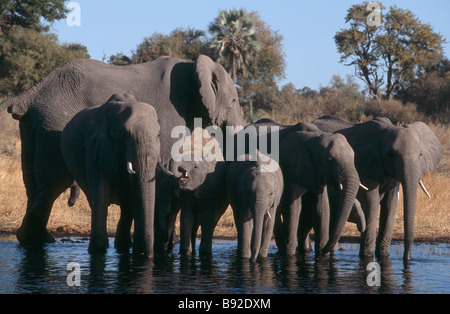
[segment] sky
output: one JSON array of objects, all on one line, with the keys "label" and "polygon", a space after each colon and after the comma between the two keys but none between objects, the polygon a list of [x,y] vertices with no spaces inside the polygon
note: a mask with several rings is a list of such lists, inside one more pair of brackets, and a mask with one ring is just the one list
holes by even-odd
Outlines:
[{"label": "sky", "polygon": [[[168,34],[178,27],[190,27],[206,31],[210,22],[223,10],[243,8],[250,12],[257,11],[262,19],[274,30],[278,31],[284,38],[283,42],[286,62],[285,78],[279,82],[280,86],[291,82],[298,88],[309,87],[315,89],[328,85],[332,76],[336,74],[343,77],[354,74],[354,68],[339,63],[339,57],[333,37],[341,28],[346,28],[345,17],[348,9],[351,5],[364,2],[360,0],[311,0],[305,1],[301,0],[172,0],[168,1],[140,0],[77,0],[80,10],[80,26],[69,26],[66,20],[56,21],[51,28],[51,32],[56,33],[61,43],[79,43],[86,46],[92,59],[101,60],[119,52],[129,56],[144,39],[154,33]],[[422,23],[428,23],[445,38],[444,50],[445,56],[450,57],[450,0],[385,0],[381,1],[386,8],[396,4],[399,8],[411,10]]]}]

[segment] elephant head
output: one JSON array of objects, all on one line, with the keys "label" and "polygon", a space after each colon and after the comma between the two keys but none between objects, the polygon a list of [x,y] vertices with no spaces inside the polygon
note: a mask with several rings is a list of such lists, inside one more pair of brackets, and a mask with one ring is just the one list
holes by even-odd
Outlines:
[{"label": "elephant head", "polygon": [[243,119],[239,103],[239,100],[236,88],[230,76],[220,64],[211,60],[208,56],[200,55],[195,62],[195,71],[199,86],[199,92],[203,103],[207,110],[212,124],[222,128],[228,126],[244,126],[245,122]]},{"label": "elephant head", "polygon": [[323,254],[333,250],[337,243],[343,231],[345,224],[348,219],[352,209],[360,183],[358,174],[354,164],[354,153],[351,147],[342,134],[329,134],[321,132],[300,131],[291,133],[284,138],[280,145],[280,163],[286,181],[292,182],[301,187],[308,190],[319,191],[326,185],[331,185],[342,191],[342,196],[339,204],[337,216],[328,242],[323,250]]},{"label": "elephant head", "polygon": [[393,178],[402,184],[404,196],[404,217],[405,245],[404,258],[409,259],[414,236],[414,224],[416,207],[417,187],[419,183],[425,193],[429,196],[421,180],[426,174],[437,167],[443,154],[443,149],[438,139],[427,125],[422,122],[418,122],[398,127],[393,125],[388,118],[377,118],[371,121],[356,125],[352,128],[340,131],[346,136],[353,147],[359,147],[355,159],[355,164],[361,175],[362,179],[367,178],[381,185],[387,178]]},{"label": "elephant head", "polygon": [[201,199],[215,199],[222,193],[227,167],[225,161],[209,160],[192,154],[183,156],[183,159],[179,161],[171,160],[169,166],[169,170],[178,181],[179,189],[187,191],[193,191],[196,198]]}]

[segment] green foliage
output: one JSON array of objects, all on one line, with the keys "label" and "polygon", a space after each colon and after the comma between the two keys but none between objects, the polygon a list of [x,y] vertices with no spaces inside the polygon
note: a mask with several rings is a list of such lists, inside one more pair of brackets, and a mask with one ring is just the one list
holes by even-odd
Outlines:
[{"label": "green foliage", "polygon": [[423,23],[410,11],[392,6],[386,14],[382,15],[382,22],[380,26],[369,26],[366,20],[371,11],[367,9],[367,2],[359,5],[353,5],[348,11],[345,22],[350,24],[349,29],[341,29],[334,37],[338,51],[341,55],[341,62],[351,61],[345,65],[355,65],[355,75],[366,83],[370,95],[378,99],[382,97],[390,100],[404,78],[418,72],[422,68],[439,62],[443,56],[443,50],[442,45],[444,40],[440,34],[434,32],[431,26]]},{"label": "green foliage", "polygon": [[[177,28],[168,35],[158,33],[154,33],[152,36],[144,38],[143,42],[139,44],[135,51],[130,59],[131,63],[142,63],[153,60],[161,56],[170,56],[178,58],[193,60],[197,58],[199,54],[204,54],[209,55],[206,36],[204,31],[198,30],[191,28]],[[113,59],[110,63],[116,64]]]},{"label": "green foliage", "polygon": [[217,55],[217,61],[221,63],[229,72],[234,82],[238,82],[238,72],[242,74],[245,79],[248,74],[248,63],[258,54],[260,47],[260,42],[255,30],[255,16],[247,13],[245,9],[236,10],[232,9],[228,11],[223,10],[209,26],[209,31],[213,36],[210,46],[214,49]]},{"label": "green foliage", "polygon": [[49,23],[60,19],[65,18],[66,14],[68,11],[65,6],[65,0],[2,0],[0,3],[0,35],[7,32],[15,26],[21,26],[25,28],[40,31],[48,31],[49,27],[50,26],[41,24],[41,17]]},{"label": "green foliage", "polygon": [[15,27],[5,36],[3,36],[0,46],[1,55],[0,62],[0,95],[5,96],[10,96],[22,92],[44,77],[46,74],[70,60],[78,58],[89,58],[86,46],[78,44],[59,44],[56,35],[52,34],[41,33],[31,29],[27,29],[20,27]]}]

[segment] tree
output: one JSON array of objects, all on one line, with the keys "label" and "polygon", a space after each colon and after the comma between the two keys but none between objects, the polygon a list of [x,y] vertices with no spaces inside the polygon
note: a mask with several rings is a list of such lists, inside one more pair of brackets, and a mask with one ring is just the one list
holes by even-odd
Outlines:
[{"label": "tree", "polygon": [[27,29],[17,26],[10,30],[1,42],[0,47],[1,58],[0,59],[0,96],[8,96],[19,93],[25,90],[41,79],[47,74],[54,69],[73,59],[82,58],[90,58],[86,47],[79,44],[66,44],[60,45],[56,35],[38,32],[32,29]]},{"label": "tree", "polygon": [[[416,16],[409,10],[397,8],[396,6],[390,7],[389,12],[383,16],[380,25],[368,22],[371,17],[369,15],[373,13],[367,2],[360,5],[353,5],[348,11],[345,21],[351,25],[348,29],[341,29],[334,37],[338,51],[341,55],[340,62],[351,61],[346,66],[355,65],[355,75],[366,83],[370,95],[377,99],[383,97],[390,100],[406,75],[418,72],[425,67],[438,62],[442,59],[443,53],[442,45],[444,40],[440,34],[434,32],[431,26],[420,22]],[[380,15],[383,8],[380,4],[380,12],[375,12]]]},{"label": "tree", "polygon": [[65,6],[65,0],[2,0],[0,3],[0,35],[6,33],[15,26],[21,26],[25,28],[32,29],[39,31],[48,31],[49,27],[41,24],[41,17],[49,23],[66,17],[66,13],[69,12]]},{"label": "tree", "polygon": [[234,82],[238,82],[238,72],[242,73],[243,77],[247,77],[248,73],[247,67],[253,56],[256,55],[260,48],[260,43],[256,33],[255,22],[254,15],[248,14],[245,9],[237,10],[233,9],[229,11],[222,11],[216,19],[209,26],[209,31],[213,36],[211,46],[215,51],[217,55],[217,61],[227,68]]},{"label": "tree", "polygon": [[260,43],[260,46],[256,56],[248,60],[247,68],[248,76],[245,78],[241,76],[237,83],[241,86],[241,101],[245,104],[252,105],[255,110],[261,109],[266,110],[272,109],[274,96],[275,98],[278,91],[278,86],[277,81],[284,78],[286,65],[285,56],[283,49],[283,36],[277,31],[272,30],[260,17],[255,11],[251,13],[254,20],[255,33]]},{"label": "tree", "polygon": [[[205,32],[191,28],[177,28],[168,35],[166,35],[159,33],[154,33],[152,36],[144,38],[143,42],[139,44],[135,51],[130,59],[132,63],[142,63],[153,60],[163,55],[179,58],[193,60],[197,58],[199,54],[209,54],[207,47],[207,41]],[[121,57],[122,63],[124,60],[124,56],[120,54],[116,56]],[[117,58],[112,58],[117,60]]]}]

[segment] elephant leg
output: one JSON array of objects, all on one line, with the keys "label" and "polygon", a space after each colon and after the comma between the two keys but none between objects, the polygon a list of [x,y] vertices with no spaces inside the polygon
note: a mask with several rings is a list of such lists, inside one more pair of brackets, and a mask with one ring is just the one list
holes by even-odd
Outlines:
[{"label": "elephant leg", "polygon": [[278,205],[274,205],[269,209],[270,215],[266,214],[264,220],[264,225],[260,249],[259,254],[260,257],[266,258],[268,254],[268,251],[272,238],[275,222],[275,213],[277,206]]},{"label": "elephant leg", "polygon": [[315,248],[316,256],[320,256],[323,249],[327,243],[329,239],[330,223],[330,209],[329,205],[327,189],[325,187],[322,192],[317,195],[317,201],[315,205],[313,218],[313,222],[315,233]]},{"label": "elephant leg", "polygon": [[366,228],[361,237],[360,252],[360,258],[370,257],[374,257],[374,253],[376,237],[377,219],[379,206],[380,202],[379,190],[380,189],[376,188],[370,191],[358,192],[358,199],[360,202],[366,217]]},{"label": "elephant leg", "polygon": [[390,246],[392,238],[392,234],[396,216],[398,208],[398,204],[397,183],[394,179],[386,188],[386,192],[385,192],[380,204],[381,211],[380,212],[380,218],[378,235],[376,245],[376,256],[389,256]]},{"label": "elephant leg", "polygon": [[201,241],[199,251],[200,255],[212,255],[212,241],[215,228],[220,218],[224,213],[227,207],[222,205],[219,209],[217,205],[212,204],[208,202],[202,204],[200,220],[201,220]]},{"label": "elephant leg", "polygon": [[289,213],[287,217],[287,234],[286,253],[288,256],[292,256],[296,254],[297,242],[297,234],[298,230],[299,222],[302,206],[301,199],[302,196],[307,190],[301,187],[296,186],[292,187],[291,200],[289,209]]},{"label": "elephant leg", "polygon": [[195,216],[194,218],[193,198],[192,193],[188,192],[183,194],[182,199],[182,205],[180,217],[180,240],[179,255],[192,255],[192,248],[191,243]]},{"label": "elephant leg", "polygon": [[131,228],[133,220],[133,210],[131,204],[131,200],[128,193],[122,193],[124,194],[121,200],[121,213],[119,221],[117,227],[115,239],[115,248],[120,252],[128,252],[128,251],[132,244],[131,237]]},{"label": "elephant leg", "polygon": [[97,252],[104,253],[109,245],[107,230],[107,217],[109,202],[110,184],[108,180],[96,170],[92,170],[92,165],[93,161],[87,160],[87,169],[90,168],[91,170],[87,170],[88,178],[89,193],[88,198],[91,209],[91,233],[89,247],[89,252],[93,253]]},{"label": "elephant leg", "polygon": [[313,227],[313,217],[314,209],[316,205],[317,201],[317,195],[314,193],[306,193],[302,197],[302,209],[300,217],[298,233],[298,252],[301,256],[313,250],[311,244],[310,233]]},{"label": "elephant leg", "polygon": [[[17,237],[20,243],[24,245],[42,245],[43,243],[54,242],[54,238],[48,232],[46,228],[53,204],[57,197],[71,185],[72,181],[66,168],[60,152],[59,143],[59,136],[52,133],[32,139],[29,129],[30,125],[21,122],[20,127],[22,143],[22,162],[23,178],[26,189],[27,197],[27,209],[21,225],[17,232]],[[59,144],[52,144],[56,141]]]},{"label": "elephant leg", "polygon": [[253,219],[247,217],[247,219],[242,219],[241,230],[240,234],[238,234],[238,253],[241,258],[247,259],[251,258],[251,246],[252,242],[253,224]]},{"label": "elephant leg", "polygon": [[155,254],[160,255],[165,255],[171,252],[173,247],[173,235],[175,227],[176,218],[180,209],[178,196],[178,192],[175,186],[167,176],[163,174],[157,174],[155,202],[155,245],[154,243]]}]

